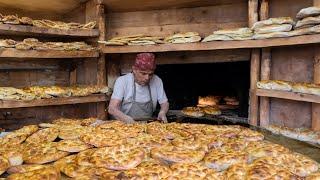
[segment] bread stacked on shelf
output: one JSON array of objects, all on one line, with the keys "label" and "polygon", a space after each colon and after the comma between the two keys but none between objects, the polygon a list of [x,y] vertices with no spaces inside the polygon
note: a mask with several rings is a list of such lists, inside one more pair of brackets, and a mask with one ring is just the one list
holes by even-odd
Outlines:
[{"label": "bread stacked on shelf", "polygon": [[271,125],[265,128],[275,134],[280,134],[287,137],[298,140],[307,142],[318,145],[320,146],[320,131],[314,131],[304,128],[290,128],[282,126],[276,125]]},{"label": "bread stacked on shelf", "polygon": [[188,124],[171,123],[167,124],[156,122],[145,124],[125,124],[119,121],[112,121],[96,124],[96,119],[90,118],[85,120],[62,119],[56,120],[51,123],[43,123],[39,125],[29,125],[9,133],[0,139],[0,174],[8,173],[8,179],[59,179],[62,175],[77,179],[184,179],[229,179],[233,177],[239,178],[245,175],[245,179],[275,179],[280,176],[284,179],[303,179],[311,177],[319,178],[319,163],[301,154],[293,152],[285,147],[265,140],[263,134],[244,127],[239,126]]},{"label": "bread stacked on shelf", "polygon": [[184,33],[178,33],[167,37],[163,40],[167,43],[180,44],[185,43],[189,43],[200,42],[201,40],[201,35],[200,37],[199,33],[195,32],[188,32]]},{"label": "bread stacked on shelf", "polygon": [[132,35],[115,37],[107,41],[98,41],[99,43],[107,45],[116,45],[114,46],[120,45],[118,46],[127,45],[146,45],[163,44],[164,42],[164,37],[152,36],[140,34],[136,34],[138,35]]},{"label": "bread stacked on shelf", "polygon": [[245,27],[246,28],[241,28],[227,29],[215,31],[210,35],[203,39],[202,42],[218,41],[222,41],[239,40],[251,40],[253,35],[253,31],[249,28]]},{"label": "bread stacked on shelf", "polygon": [[295,23],[292,18],[288,17],[280,17],[278,18],[270,18],[266,20],[256,22],[251,28],[254,32],[254,34],[253,38],[256,39],[266,39],[270,38],[289,37],[290,35],[290,33],[289,33],[292,29]]},{"label": "bread stacked on shelf", "polygon": [[293,35],[300,35],[311,34],[320,33],[320,12],[320,8],[318,7],[309,7],[307,8],[301,9],[298,13],[296,17],[298,20],[294,28],[295,30],[290,33]]},{"label": "bread stacked on shelf", "polygon": [[57,97],[71,97],[87,96],[91,94],[103,93],[106,94],[110,93],[110,91],[108,87],[96,86],[91,85],[93,86],[75,86],[71,87],[49,86],[36,86],[28,87],[21,89],[10,87],[0,87],[0,100],[24,100],[45,99]]},{"label": "bread stacked on shelf", "polygon": [[52,50],[71,51],[91,51],[97,49],[92,46],[87,44],[84,42],[67,42],[69,43],[61,42],[40,42],[38,39],[34,38],[27,38],[20,42],[19,42],[9,39],[0,39],[0,48],[14,48],[20,50]]},{"label": "bread stacked on shelf", "polygon": [[68,23],[59,21],[43,20],[34,20],[28,17],[23,17],[19,18],[18,16],[14,15],[1,15],[0,13],[0,23],[3,24],[22,25],[27,25],[44,28],[65,29],[63,30],[76,29],[94,29],[96,25],[96,22],[94,21],[90,22],[86,24],[82,24],[73,22]]},{"label": "bread stacked on shelf", "polygon": [[320,85],[311,83],[297,83],[279,80],[265,80],[263,81],[257,82],[257,88],[261,89],[274,90],[285,91],[289,91],[299,93],[309,94],[316,95],[320,96]]},{"label": "bread stacked on shelf", "polygon": [[232,97],[226,96],[228,97],[224,97],[223,100],[224,100],[226,105],[238,106],[239,104],[239,102],[237,98],[236,97]]}]

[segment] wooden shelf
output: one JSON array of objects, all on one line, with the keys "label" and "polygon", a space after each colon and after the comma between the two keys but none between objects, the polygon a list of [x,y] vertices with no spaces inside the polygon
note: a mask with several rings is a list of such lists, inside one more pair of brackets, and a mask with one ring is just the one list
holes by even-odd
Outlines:
[{"label": "wooden shelf", "polygon": [[151,52],[157,52],[180,51],[190,51],[213,50],[234,49],[257,48],[274,47],[310,44],[320,43],[320,34],[315,34],[313,35],[306,35],[293,37],[283,38],[278,38],[259,40],[232,41],[218,41],[197,43],[175,44],[159,44],[155,45],[135,46],[102,46],[103,53],[128,53]]},{"label": "wooden shelf", "polygon": [[293,92],[279,91],[271,90],[257,89],[255,93],[256,93],[257,96],[268,97],[278,98],[285,99],[293,100],[298,101],[302,101],[316,103],[320,103],[320,96],[307,94],[297,93]]},{"label": "wooden shelf", "polygon": [[99,55],[98,51],[71,51],[51,50],[19,50],[12,48],[2,48],[4,49],[0,49],[0,59],[1,57],[20,58],[81,58],[98,57]]},{"label": "wooden shelf", "polygon": [[107,100],[107,99],[106,95],[102,94],[95,94],[97,95],[92,95],[81,97],[75,97],[59,98],[45,99],[26,101],[6,101],[0,100],[0,109],[18,108],[27,107],[46,106],[62,105],[73,104],[89,103],[98,102],[102,102]]},{"label": "wooden shelf", "polygon": [[99,31],[96,29],[87,30],[85,29],[72,29],[68,30],[49,28],[43,28],[31,26],[21,25],[0,24],[0,34],[2,35],[6,35],[33,36],[45,36],[49,37],[60,36],[83,37],[95,37],[99,36]]}]

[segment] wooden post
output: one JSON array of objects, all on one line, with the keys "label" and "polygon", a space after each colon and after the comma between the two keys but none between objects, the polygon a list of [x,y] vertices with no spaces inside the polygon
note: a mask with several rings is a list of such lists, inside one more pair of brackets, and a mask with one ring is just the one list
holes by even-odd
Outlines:
[{"label": "wooden post", "polygon": [[[256,85],[256,84],[259,79],[260,69],[260,50],[258,49],[253,49],[251,53],[250,82],[250,92],[249,113],[249,124],[257,126],[259,123],[258,115],[259,111],[258,107],[259,105],[259,100],[255,93]],[[248,26],[251,27],[254,23],[258,21],[258,0],[248,0]]]},{"label": "wooden post", "polygon": [[[270,76],[271,72],[270,67],[271,69],[271,49],[269,48],[263,48],[261,54],[261,80],[270,80]],[[259,110],[260,114],[260,126],[265,127],[269,125],[270,117],[270,98],[266,97],[260,97],[260,106]],[[261,1],[260,12],[260,20],[265,20],[269,18],[269,0],[263,0]]]},{"label": "wooden post", "polygon": [[[102,5],[102,0],[91,0],[86,3],[86,22],[92,21],[93,20],[97,22],[97,24],[99,31],[99,36],[96,40],[105,40],[106,27],[105,18],[105,11],[103,3]],[[101,52],[100,55],[97,59],[97,63],[96,61],[97,67],[97,76],[96,74],[97,85],[101,86],[105,86],[106,84],[106,70],[105,55]],[[106,102],[98,102],[97,105],[96,110],[97,114],[97,118],[104,120],[106,119]],[[91,63],[95,61],[93,61],[88,61],[88,63]]]},{"label": "wooden post", "polygon": [[[261,80],[270,80],[271,64],[271,49],[270,49],[264,48],[266,49],[262,49],[261,64]],[[260,126],[265,127],[269,125],[270,117],[270,98],[266,97],[260,97]]]},{"label": "wooden post", "polygon": [[[314,83],[319,84],[320,84],[320,54],[319,49],[320,51],[320,46],[315,46],[314,51]],[[310,127],[314,130],[320,130],[320,104],[312,103],[312,127]],[[315,6],[319,6],[320,8],[320,0],[313,0],[313,5]]]},{"label": "wooden post", "polygon": [[258,97],[255,92],[256,88],[256,84],[259,79],[260,71],[260,49],[253,49],[252,52],[251,56],[250,79],[250,95],[249,114],[249,122],[250,124],[255,126],[259,125],[259,121],[258,117],[259,111],[258,105],[259,107],[259,101]]},{"label": "wooden post", "polygon": [[251,27],[252,27],[254,23],[258,21],[258,0],[248,0],[248,26]]}]

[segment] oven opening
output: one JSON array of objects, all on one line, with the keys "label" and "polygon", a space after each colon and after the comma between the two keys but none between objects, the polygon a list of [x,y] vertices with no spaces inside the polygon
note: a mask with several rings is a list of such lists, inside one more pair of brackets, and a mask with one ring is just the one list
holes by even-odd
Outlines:
[{"label": "oven opening", "polygon": [[214,118],[226,117],[235,119],[240,118],[243,122],[248,116],[248,107],[250,78],[250,61],[244,61],[242,62],[214,63],[194,64],[180,64],[158,65],[157,67],[156,74],[162,79],[170,105],[170,109],[169,114],[174,114],[180,112],[184,107],[209,106],[218,106],[222,113],[220,116],[214,116]]}]

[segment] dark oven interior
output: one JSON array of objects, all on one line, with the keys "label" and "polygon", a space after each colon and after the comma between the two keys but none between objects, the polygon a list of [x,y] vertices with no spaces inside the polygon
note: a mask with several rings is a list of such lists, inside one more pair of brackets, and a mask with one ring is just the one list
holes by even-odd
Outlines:
[{"label": "dark oven interior", "polygon": [[214,63],[194,64],[180,64],[158,65],[155,73],[163,80],[164,85],[170,104],[170,110],[180,110],[187,106],[196,106],[198,102],[198,97],[211,95],[220,96],[233,96],[237,98],[239,102],[238,108],[231,110],[240,117],[248,117],[248,106],[250,78],[250,65],[249,61],[244,61],[242,62]]}]

